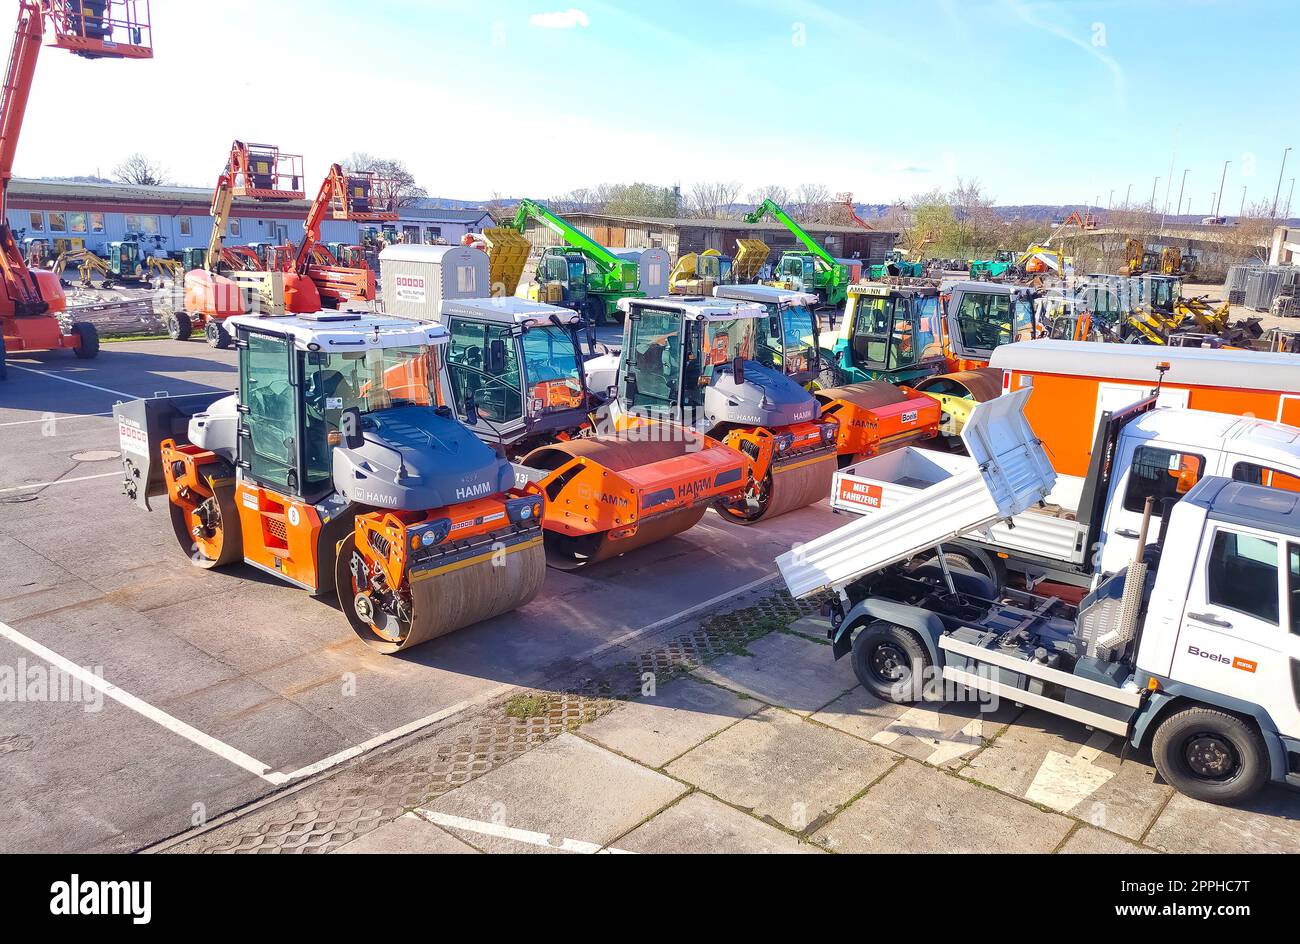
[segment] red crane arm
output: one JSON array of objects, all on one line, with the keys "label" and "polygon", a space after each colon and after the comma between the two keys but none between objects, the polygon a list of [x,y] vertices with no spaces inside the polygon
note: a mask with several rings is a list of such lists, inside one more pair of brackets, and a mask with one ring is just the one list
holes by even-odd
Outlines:
[{"label": "red crane arm", "polygon": [[310,209],[304,225],[305,229],[303,242],[299,248],[294,261],[294,270],[305,275],[312,261],[312,249],[320,241],[321,227],[326,215],[336,198],[346,203],[346,178],[341,165],[335,162],[331,167]]}]

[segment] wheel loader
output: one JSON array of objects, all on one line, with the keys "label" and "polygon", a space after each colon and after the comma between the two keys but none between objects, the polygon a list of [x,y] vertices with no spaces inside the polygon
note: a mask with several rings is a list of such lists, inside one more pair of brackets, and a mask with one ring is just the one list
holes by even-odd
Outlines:
[{"label": "wheel loader", "polygon": [[546,568],[542,536],[545,496],[536,485],[517,485],[512,465],[467,430],[441,396],[438,365],[449,334],[440,326],[384,316],[324,312],[290,317],[231,316],[225,322],[239,353],[239,388],[234,395],[208,394],[131,401],[116,405],[128,497],[147,511],[151,498],[165,495],[176,539],[195,565],[207,569],[243,562],[319,597],[334,592],[351,627],[370,648],[392,654],[524,605],[539,592]]}]

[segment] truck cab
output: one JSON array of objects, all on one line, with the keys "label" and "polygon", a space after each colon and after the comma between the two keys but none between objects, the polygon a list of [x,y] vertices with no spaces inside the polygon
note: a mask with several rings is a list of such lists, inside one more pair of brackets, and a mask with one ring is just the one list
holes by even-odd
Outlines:
[{"label": "truck cab", "polygon": [[815,311],[817,297],[811,293],[790,291],[766,285],[719,285],[712,291],[715,298],[752,302],[763,305],[767,313],[767,319],[759,319],[755,358],[765,366],[781,371],[802,386],[807,386],[820,378],[823,368],[820,340],[820,323]]},{"label": "truck cab", "polygon": [[932,287],[867,284],[850,285],[841,331],[830,357],[838,383],[855,383],[873,380],[886,380],[893,383],[907,383],[944,371],[947,365],[943,347],[942,315],[938,290]]}]

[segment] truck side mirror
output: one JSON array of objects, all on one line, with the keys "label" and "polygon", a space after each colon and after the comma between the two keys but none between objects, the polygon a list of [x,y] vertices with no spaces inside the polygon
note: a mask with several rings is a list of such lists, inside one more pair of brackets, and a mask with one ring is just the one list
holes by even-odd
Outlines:
[{"label": "truck side mirror", "polygon": [[745,376],[744,359],[738,355],[733,361],[732,370],[733,379],[736,385],[741,386],[745,385]]},{"label": "truck side mirror", "polygon": [[340,430],[343,436],[343,442],[347,449],[357,449],[364,445],[364,436],[361,426],[361,414],[359,408],[351,407],[344,410],[340,417]]},{"label": "truck side mirror", "polygon": [[506,366],[506,342],[502,339],[496,339],[490,342],[487,372],[495,376],[504,373]]}]

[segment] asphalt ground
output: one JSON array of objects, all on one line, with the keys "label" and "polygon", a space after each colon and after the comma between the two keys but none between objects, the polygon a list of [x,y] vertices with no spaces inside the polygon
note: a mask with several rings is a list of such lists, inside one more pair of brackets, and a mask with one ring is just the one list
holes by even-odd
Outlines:
[{"label": "asphalt ground", "polygon": [[526,607],[394,657],[375,654],[356,638],[336,606],[243,565],[219,572],[198,570],[178,547],[163,507],[144,513],[123,496],[113,403],[131,398],[231,390],[236,382],[235,352],[164,340],[108,344],[93,362],[54,352],[11,357],[0,394],[0,717],[0,851],[129,851],[157,843],[422,729],[471,711],[517,686],[529,687],[598,652],[654,632],[775,578],[774,558],[795,543],[831,530],[838,520],[821,504],[756,527],[742,530],[710,514],[693,530],[584,573],[549,572],[541,595]]}]

